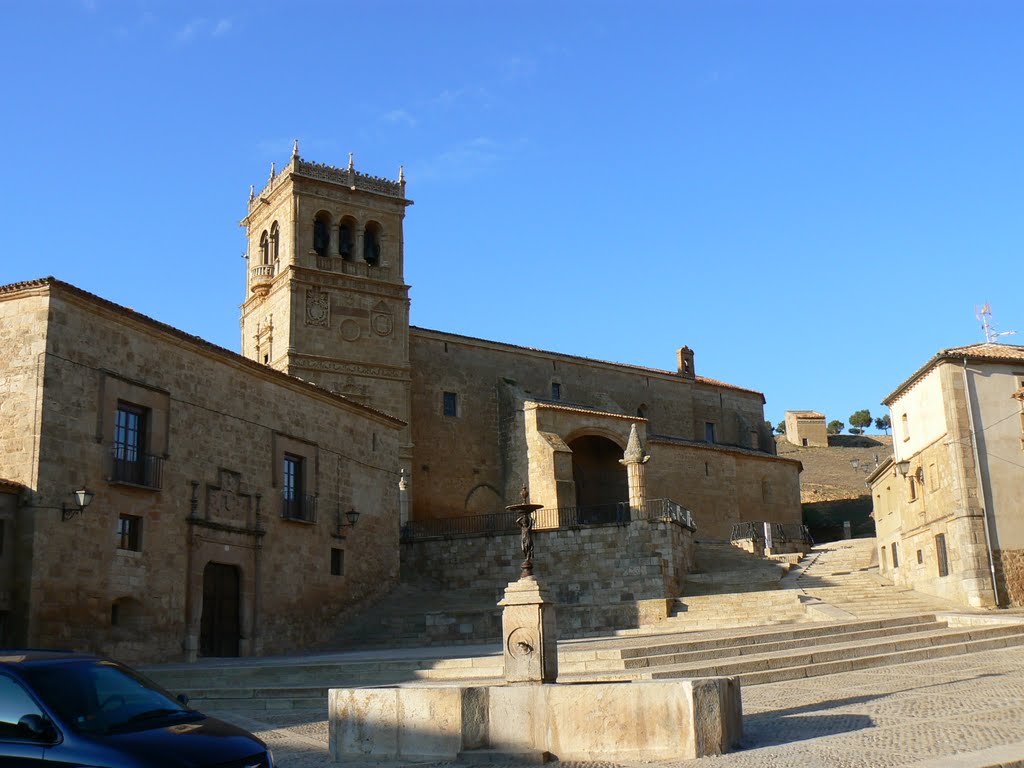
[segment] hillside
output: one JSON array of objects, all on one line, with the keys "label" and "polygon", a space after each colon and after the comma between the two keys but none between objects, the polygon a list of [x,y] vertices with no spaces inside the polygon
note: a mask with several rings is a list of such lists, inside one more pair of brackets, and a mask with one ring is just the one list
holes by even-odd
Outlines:
[{"label": "hillside", "polygon": [[[810,528],[813,538],[819,542],[840,539],[843,534],[843,521],[850,520],[854,536],[874,536],[874,526],[871,517],[871,498],[864,481],[872,470],[892,454],[892,437],[883,435],[861,436],[845,435],[829,436],[829,448],[795,446],[780,435],[776,437],[778,455],[799,460],[803,466],[801,477],[801,499],[804,523]],[[851,464],[855,460],[859,463],[856,468]]]},{"label": "hillside", "polygon": [[[864,480],[876,465],[876,460],[880,463],[892,454],[892,437],[884,435],[861,436],[845,435],[829,436],[829,448],[802,447],[791,444],[780,434],[776,437],[778,455],[799,460],[803,465],[801,476],[801,503],[809,503],[861,497],[868,494]],[[851,463],[854,459],[860,463],[857,469]]]}]

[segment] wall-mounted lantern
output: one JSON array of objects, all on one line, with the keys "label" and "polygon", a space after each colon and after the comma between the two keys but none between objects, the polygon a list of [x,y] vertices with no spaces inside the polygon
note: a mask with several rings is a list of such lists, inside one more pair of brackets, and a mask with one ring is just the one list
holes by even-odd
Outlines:
[{"label": "wall-mounted lantern", "polygon": [[354,528],[361,514],[353,508],[342,514],[340,507],[337,514],[337,536],[344,538],[347,534],[348,528]]},{"label": "wall-mounted lantern", "polygon": [[62,521],[68,521],[85,510],[90,505],[95,495],[84,486],[81,488],[73,491],[76,500],[77,506],[68,506],[62,502]]}]

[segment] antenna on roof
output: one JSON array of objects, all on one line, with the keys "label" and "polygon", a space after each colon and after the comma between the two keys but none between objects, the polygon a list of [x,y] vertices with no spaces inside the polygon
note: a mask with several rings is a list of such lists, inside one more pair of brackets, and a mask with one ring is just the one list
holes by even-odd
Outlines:
[{"label": "antenna on roof", "polygon": [[991,315],[992,317],[991,304],[987,303],[975,307],[976,318],[981,322],[981,327],[984,333],[986,343],[999,343],[999,337],[1017,334],[1015,330],[998,332],[992,323]]}]

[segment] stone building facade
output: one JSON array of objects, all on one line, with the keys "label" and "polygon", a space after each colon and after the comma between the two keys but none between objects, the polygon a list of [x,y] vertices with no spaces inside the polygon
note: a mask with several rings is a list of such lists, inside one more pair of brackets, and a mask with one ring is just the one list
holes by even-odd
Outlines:
[{"label": "stone building facade", "polygon": [[[401,421],[213,345],[48,277],[0,289],[0,326],[4,347],[0,472],[6,479],[0,488],[0,591],[6,644],[94,649],[131,661],[288,652],[317,642],[358,609],[396,584],[399,575],[397,474]],[[83,487],[95,496],[80,512],[72,492]],[[350,509],[359,512],[356,526],[346,526]]]},{"label": "stone building facade", "polygon": [[[399,536],[403,525],[483,515],[501,510],[524,486],[563,522],[607,508],[634,520],[633,533],[595,532],[588,537],[613,552],[615,535],[626,536],[614,562],[633,557],[642,576],[649,544],[630,548],[642,512],[661,503],[692,510],[700,537],[726,538],[732,523],[745,521],[800,522],[799,462],[777,457],[759,392],[696,375],[692,349],[679,348],[674,370],[657,370],[510,345],[409,326],[409,287],[404,280],[405,182],[366,175],[301,159],[297,145],[289,162],[249,196],[241,355],[230,352],[51,278],[0,287],[0,331],[7,354],[2,364],[0,414],[0,625],[5,643],[95,649],[132,661],[283,652],[307,647],[337,633],[339,623],[385,594],[399,579]],[[655,524],[668,565],[647,562],[667,592],[677,591],[688,562],[691,524]],[[79,512],[71,494],[78,489],[94,494],[88,507]],[[648,594],[649,582],[636,579],[619,594]]]},{"label": "stone building facade", "polygon": [[898,583],[973,607],[1024,605],[1024,461],[1024,402],[1016,395],[1024,385],[1024,347],[989,342],[941,350],[882,401],[891,411],[894,455],[870,476],[881,571]]},{"label": "stone building facade", "polygon": [[[248,257],[247,291],[242,313],[243,355],[393,414],[409,424],[401,440],[403,523],[499,512],[528,485],[532,501],[563,509],[593,508],[646,498],[671,498],[694,511],[702,536],[728,537],[731,523],[748,520],[799,523],[799,462],[775,457],[775,443],[764,421],[762,393],[696,375],[692,349],[678,349],[675,370],[660,370],[589,359],[410,326],[402,221],[408,204],[403,176],[396,181],[363,175],[350,165],[339,168],[304,161],[296,148],[288,164],[250,195],[247,217]],[[622,463],[629,435],[635,427],[650,460],[633,475],[646,477],[630,497],[628,470]]]},{"label": "stone building facade", "polygon": [[795,445],[805,447],[828,447],[828,437],[824,414],[814,411],[803,410],[799,411],[785,411],[784,418],[786,429],[785,436],[786,440]]}]

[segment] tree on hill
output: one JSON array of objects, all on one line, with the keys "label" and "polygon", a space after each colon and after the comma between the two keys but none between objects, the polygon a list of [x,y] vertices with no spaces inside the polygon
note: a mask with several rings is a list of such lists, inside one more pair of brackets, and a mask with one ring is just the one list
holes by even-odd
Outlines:
[{"label": "tree on hill", "polygon": [[852,434],[861,434],[872,425],[872,418],[869,410],[864,409],[857,411],[850,415],[849,420],[850,425],[859,429],[859,432],[854,433],[850,430]]},{"label": "tree on hill", "polygon": [[875,418],[875,428],[882,431],[887,435],[888,435],[891,428],[891,422],[890,415],[888,413],[883,417]]},{"label": "tree on hill", "polygon": [[839,435],[843,430],[845,428],[845,424],[841,421],[837,420],[833,420],[828,423],[826,428],[827,434],[832,435]]},{"label": "tree on hill", "polygon": [[779,435],[786,435],[786,428],[785,421],[781,421],[776,425],[775,430]]}]

